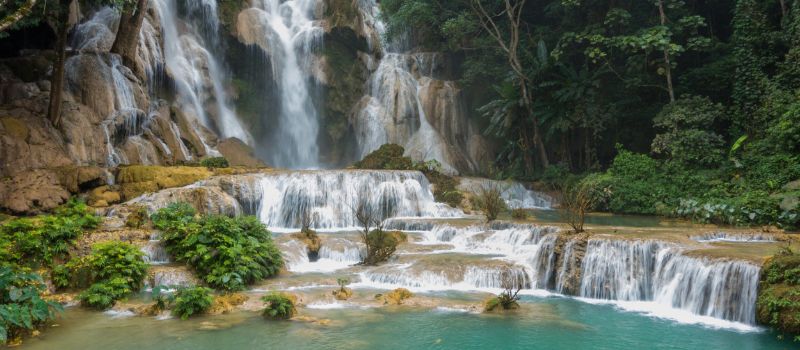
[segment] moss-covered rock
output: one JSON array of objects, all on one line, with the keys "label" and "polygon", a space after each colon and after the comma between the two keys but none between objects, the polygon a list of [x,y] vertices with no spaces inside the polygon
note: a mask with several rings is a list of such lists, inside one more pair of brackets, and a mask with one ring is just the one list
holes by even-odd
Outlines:
[{"label": "moss-covered rock", "polygon": [[785,251],[771,258],[765,264],[761,276],[759,287],[757,303],[757,320],[760,324],[767,325],[784,335],[800,337],[800,254]]},{"label": "moss-covered rock", "polygon": [[186,186],[201,180],[209,178],[213,175],[212,171],[202,167],[189,167],[181,166],[173,167],[151,166],[135,165],[126,167],[120,168],[117,178],[117,182],[121,188],[121,193],[124,200],[129,200],[145,193],[155,192],[162,189]]},{"label": "moss-covered rock", "polygon": [[345,287],[338,289],[332,291],[332,295],[338,300],[344,301],[349,299],[352,297],[353,293],[352,289]]},{"label": "moss-covered rock", "polygon": [[248,296],[242,293],[230,293],[216,296],[208,312],[208,313],[213,315],[220,314],[224,314],[233,311],[236,307],[241,305],[245,303],[249,298]]},{"label": "moss-covered rock", "polygon": [[380,298],[383,301],[384,305],[402,305],[405,300],[412,298],[415,295],[407,289],[403,288],[398,288],[388,293],[381,295]]}]

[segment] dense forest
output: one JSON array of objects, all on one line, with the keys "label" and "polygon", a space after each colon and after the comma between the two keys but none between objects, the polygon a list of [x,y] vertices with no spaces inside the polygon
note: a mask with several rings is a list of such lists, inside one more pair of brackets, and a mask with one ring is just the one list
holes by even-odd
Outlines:
[{"label": "dense forest", "polygon": [[393,41],[410,41],[426,50],[450,52],[456,58],[459,78],[468,91],[471,110],[488,135],[500,141],[494,176],[501,178],[536,179],[552,183],[569,173],[580,174],[581,186],[593,192],[595,209],[624,213],[673,215],[720,223],[797,227],[797,194],[800,175],[800,60],[800,2],[785,0],[705,0],[690,1],[658,0],[637,1],[595,0],[386,0],[381,3]]}]

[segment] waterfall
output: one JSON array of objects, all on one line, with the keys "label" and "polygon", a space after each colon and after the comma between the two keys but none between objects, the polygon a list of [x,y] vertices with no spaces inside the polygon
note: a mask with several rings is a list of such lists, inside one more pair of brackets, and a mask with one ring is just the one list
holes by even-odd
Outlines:
[{"label": "waterfall", "polygon": [[684,256],[678,247],[673,244],[655,241],[632,241],[605,239],[590,239],[582,266],[580,296],[589,298],[628,301],[650,301],[670,307],[689,311],[696,314],[749,324],[755,324],[755,308],[759,271],[759,267],[744,261],[722,261]]},{"label": "waterfall", "polygon": [[281,244],[284,259],[287,263],[287,269],[292,272],[298,273],[319,272],[330,272],[350,267],[362,261],[366,253],[365,248],[362,244],[343,238],[333,237],[329,237],[324,239],[322,246],[319,251],[318,259],[313,262],[309,260],[307,249],[304,243],[296,240],[291,240]]},{"label": "waterfall", "polygon": [[270,56],[272,63],[272,71],[280,101],[278,123],[275,134],[274,150],[271,155],[271,164],[281,167],[297,168],[314,168],[319,166],[319,151],[317,143],[319,131],[319,116],[310,92],[309,76],[312,55],[322,46],[323,29],[313,16],[320,0],[254,0],[250,12],[257,22],[252,24],[262,37],[257,39]]},{"label": "waterfall", "polygon": [[[259,218],[272,229],[300,228],[304,213],[309,212],[312,218],[312,226],[321,229],[333,229],[352,228],[360,226],[353,211],[362,200],[379,218],[406,217],[455,217],[464,215],[461,211],[434,201],[429,182],[422,173],[414,171],[307,171],[309,172],[282,173],[263,175],[258,182],[260,189],[250,192],[261,196]],[[249,202],[253,199],[243,198]]]},{"label": "waterfall", "polygon": [[737,233],[715,232],[692,236],[691,239],[700,242],[712,242],[755,243],[764,243],[775,242],[776,240],[775,236],[771,234],[757,233]]},{"label": "waterfall", "polygon": [[[235,137],[247,143],[252,143],[252,138],[238,119],[228,101],[223,84],[229,80],[220,66],[213,52],[212,43],[206,43],[202,35],[201,30],[210,31],[209,37],[216,38],[219,27],[216,10],[216,0],[190,1],[188,18],[181,20],[178,15],[176,0],[155,0],[153,4],[159,16],[164,47],[163,57],[153,56],[150,60],[150,71],[156,71],[162,64],[174,83],[177,94],[177,101],[182,112],[192,116],[207,127],[218,130],[221,137]],[[152,55],[163,54],[159,51],[149,50]],[[213,150],[206,146],[207,153],[216,154]]]},{"label": "waterfall", "polygon": [[374,0],[359,0],[358,4],[369,47],[380,60],[368,82],[367,93],[359,103],[351,121],[357,140],[360,158],[387,143],[401,144],[406,150],[406,155],[417,161],[436,160],[441,163],[443,172],[456,175],[460,170],[473,171],[478,168],[464,150],[472,131],[465,117],[459,91],[452,82],[438,80],[433,77],[439,54],[417,53],[403,53],[401,49],[407,46],[402,43],[386,41],[386,27],[382,20],[378,2]]}]

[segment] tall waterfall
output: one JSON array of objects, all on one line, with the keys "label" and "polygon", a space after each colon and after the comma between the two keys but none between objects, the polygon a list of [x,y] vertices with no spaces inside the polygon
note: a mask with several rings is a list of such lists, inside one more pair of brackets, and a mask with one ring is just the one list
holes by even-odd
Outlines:
[{"label": "tall waterfall", "polygon": [[[153,4],[159,16],[164,49],[163,53],[154,49],[148,50],[152,56],[149,60],[151,72],[162,64],[174,82],[180,108],[183,113],[190,114],[206,126],[218,130],[221,137],[235,137],[247,143],[252,143],[252,138],[238,119],[227,98],[223,84],[229,80],[215,57],[213,45],[219,30],[219,23],[217,17],[217,5],[215,0],[189,1],[187,18],[181,19],[178,15],[176,0],[155,0]],[[207,32],[208,40],[204,39],[203,32]]]},{"label": "tall waterfall", "polygon": [[252,39],[268,52],[271,59],[273,75],[280,100],[278,124],[274,142],[275,148],[271,155],[271,164],[281,167],[308,169],[318,167],[319,159],[319,149],[317,143],[319,131],[319,116],[311,94],[310,73],[313,54],[321,47],[324,30],[313,16],[320,0],[253,0],[252,7],[247,13],[250,17],[250,24],[261,37]]},{"label": "tall waterfall", "polygon": [[[462,120],[464,115],[458,91],[452,82],[433,79],[438,54],[429,53],[401,53],[402,45],[385,41],[385,25],[382,21],[377,0],[362,0],[358,2],[366,33],[372,33],[368,41],[370,48],[379,49],[380,62],[368,83],[368,94],[360,101],[352,122],[355,131],[361,157],[387,143],[402,144],[406,149],[406,155],[418,161],[434,159],[442,163],[444,172],[453,174],[458,173],[458,169],[476,170],[476,164],[460,150],[468,144],[471,131],[468,123]],[[440,122],[444,128],[434,128],[433,121]],[[442,133],[444,129],[448,130],[446,135]]]}]

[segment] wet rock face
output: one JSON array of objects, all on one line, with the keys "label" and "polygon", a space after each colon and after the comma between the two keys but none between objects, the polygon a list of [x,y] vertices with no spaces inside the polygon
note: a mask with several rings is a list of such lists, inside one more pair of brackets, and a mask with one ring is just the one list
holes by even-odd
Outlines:
[{"label": "wet rock face", "polygon": [[570,295],[579,295],[581,284],[581,267],[583,259],[585,255],[588,242],[589,234],[584,233],[576,235],[564,234],[559,235],[554,250],[557,255],[556,264],[559,268],[556,283],[556,288],[559,293]]}]

